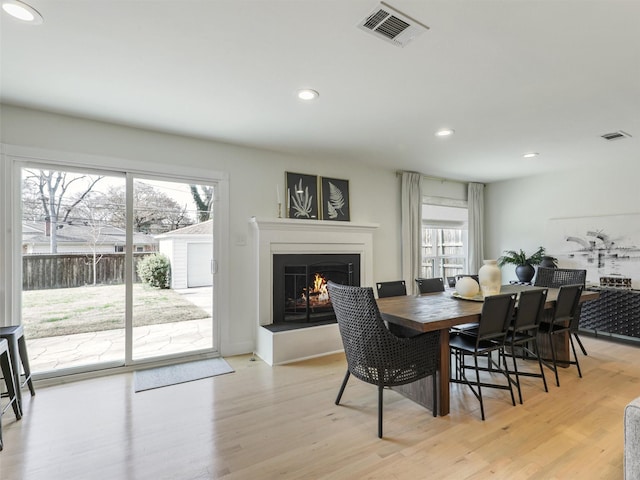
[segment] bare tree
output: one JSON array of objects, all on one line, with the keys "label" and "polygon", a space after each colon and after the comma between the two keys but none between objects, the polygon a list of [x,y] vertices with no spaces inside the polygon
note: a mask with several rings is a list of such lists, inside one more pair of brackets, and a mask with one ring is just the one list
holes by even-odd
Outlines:
[{"label": "bare tree", "polygon": [[[136,182],[133,194],[134,209],[133,220],[134,231],[152,234],[158,234],[184,227],[192,224],[193,220],[188,213],[187,205],[182,206],[172,198],[152,185],[141,182]],[[110,187],[106,195],[105,204],[112,205],[125,205],[125,191],[123,187]],[[126,224],[126,214],[124,208],[115,208],[110,212],[109,223],[114,226],[125,228]]]},{"label": "bare tree", "polygon": [[192,196],[197,208],[198,221],[203,222],[211,219],[212,211],[212,207],[214,199],[214,186],[198,185],[191,184],[190,189]]},{"label": "bare tree", "polygon": [[35,189],[36,195],[40,205],[44,219],[47,223],[47,232],[50,238],[50,253],[57,253],[58,246],[57,241],[58,225],[66,221],[77,206],[84,200],[94,187],[103,177],[99,176],[81,175],[66,172],[50,170],[24,170],[27,174],[24,180],[25,186]]}]

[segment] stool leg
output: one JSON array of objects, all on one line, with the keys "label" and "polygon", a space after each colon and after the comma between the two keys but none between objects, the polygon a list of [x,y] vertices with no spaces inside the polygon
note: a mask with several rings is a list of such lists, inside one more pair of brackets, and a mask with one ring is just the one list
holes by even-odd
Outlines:
[{"label": "stool leg", "polygon": [[15,376],[13,373],[10,357],[6,352],[0,357],[0,367],[6,386],[8,395],[17,420],[21,419],[22,413],[21,407],[17,400],[17,392],[19,389],[16,385],[14,380]]},{"label": "stool leg", "polygon": [[[25,379],[30,391],[32,397],[35,395],[35,391],[31,377],[31,372],[27,352],[25,337],[21,336],[18,340],[18,344],[20,356],[21,361],[25,375]],[[21,388],[20,383],[17,388]]]},{"label": "stool leg", "polygon": [[21,412],[23,411],[23,407],[22,400],[20,384],[20,367],[19,352],[18,343],[17,339],[15,335],[11,335],[10,337],[6,338],[8,342],[9,356],[10,361],[13,372],[14,382],[16,393],[16,397],[19,410]]}]

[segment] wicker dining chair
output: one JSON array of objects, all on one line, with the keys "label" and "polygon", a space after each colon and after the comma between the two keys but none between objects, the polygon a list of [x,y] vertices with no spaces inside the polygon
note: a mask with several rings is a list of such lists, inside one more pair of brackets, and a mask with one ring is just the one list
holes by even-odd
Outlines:
[{"label": "wicker dining chair", "polygon": [[429,376],[433,377],[433,415],[437,416],[437,390],[436,373],[438,369],[439,349],[439,332],[427,332],[411,338],[397,337],[387,329],[381,317],[372,288],[347,286],[328,282],[328,291],[337,319],[344,347],[348,368],[334,404],[339,404],[350,375],[378,387],[378,437],[382,439],[383,427],[383,387],[404,385]]},{"label": "wicker dining chair", "polygon": [[565,285],[585,285],[587,270],[538,267],[536,276],[534,282],[534,286],[552,288],[559,288]]},{"label": "wicker dining chair", "polygon": [[[538,267],[536,277],[534,282],[534,286],[553,288],[559,288],[568,285],[581,285],[584,287],[586,283],[586,277],[587,271],[580,269],[568,269],[554,268]],[[578,334],[578,321],[576,321],[571,331],[578,343],[584,355],[587,356],[587,352]],[[579,320],[581,309],[579,305],[576,314]]]},{"label": "wicker dining chair", "polygon": [[435,278],[416,278],[415,280],[418,290],[420,294],[443,292],[445,291],[444,282],[442,278],[437,277]]},{"label": "wicker dining chair", "polygon": [[544,318],[540,324],[539,331],[548,335],[550,345],[552,354],[552,366],[549,367],[554,370],[557,386],[560,386],[558,372],[558,364],[554,340],[554,336],[566,334],[569,338],[575,361],[570,360],[563,362],[572,365],[576,365],[579,377],[582,378],[581,371],[573,339],[574,334],[572,332],[577,330],[579,319],[579,300],[583,289],[583,285],[566,285],[560,287],[554,310],[551,318]]}]

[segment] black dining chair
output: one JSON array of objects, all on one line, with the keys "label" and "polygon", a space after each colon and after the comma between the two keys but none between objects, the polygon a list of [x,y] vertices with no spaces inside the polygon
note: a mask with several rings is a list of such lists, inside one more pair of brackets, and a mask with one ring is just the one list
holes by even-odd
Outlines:
[{"label": "black dining chair", "polygon": [[339,404],[350,376],[353,375],[360,380],[378,386],[378,437],[382,439],[383,429],[383,388],[408,384],[429,376],[433,377],[433,415],[437,416],[437,388],[436,373],[438,369],[439,349],[439,332],[427,332],[411,338],[399,338],[387,329],[381,317],[372,288],[340,285],[329,281],[327,287],[337,320],[343,343],[348,367],[337,397],[335,403]]},{"label": "black dining chair", "polygon": [[420,294],[443,292],[445,291],[444,283],[442,278],[437,277],[435,278],[416,278],[415,280],[418,290]]},{"label": "black dining chair", "polygon": [[[400,296],[407,296],[406,284],[404,280],[397,280],[399,281],[377,282],[376,285],[378,298],[386,298]],[[418,331],[401,325],[390,323],[387,328],[395,335],[402,337],[408,338],[421,334]]]},{"label": "black dining chair", "polygon": [[[451,382],[466,384],[472,391],[480,403],[482,421],[486,420],[482,395],[482,387],[510,390],[512,403],[515,407],[515,399],[504,353],[505,339],[513,314],[516,294],[501,294],[485,298],[483,305],[477,333],[476,335],[458,334],[450,338],[449,346],[456,359],[455,366],[455,377],[450,379]],[[506,385],[493,383],[481,382],[480,377],[480,371],[502,374],[507,380]],[[476,381],[469,380],[466,375],[466,369],[475,369]],[[487,357],[487,367],[480,367],[478,357]],[[466,365],[465,358],[472,355],[474,361],[474,365]],[[490,354],[498,350],[498,363],[494,362]],[[502,357],[504,368],[499,365]]]},{"label": "black dining chair", "polygon": [[573,331],[577,331],[579,319],[579,302],[583,289],[583,285],[566,285],[560,287],[555,307],[550,318],[544,318],[540,324],[539,331],[547,335],[549,342],[552,355],[552,366],[545,362],[554,372],[556,380],[556,385],[560,387],[558,372],[558,363],[554,337],[560,335],[568,335],[575,361],[568,360],[562,362],[571,365],[576,365],[579,377],[582,378],[581,370],[573,340]]},{"label": "black dining chair", "polygon": [[[536,286],[555,288],[559,288],[566,285],[586,285],[586,277],[587,271],[583,269],[568,269],[556,268],[538,267],[534,284]],[[579,321],[577,321],[571,331],[578,343],[584,355],[587,356],[588,354],[578,334],[578,329]],[[580,318],[581,308],[579,304],[576,314]]]},{"label": "black dining chair", "polygon": [[[518,297],[516,312],[512,325],[509,327],[505,342],[512,360],[514,370],[508,372],[514,374],[515,379],[509,376],[517,387],[520,405],[523,403],[520,380],[520,376],[525,376],[541,378],[543,382],[545,392],[549,392],[542,363],[537,346],[537,334],[544,310],[548,289],[538,289],[521,291]],[[540,373],[523,371],[518,370],[516,358],[516,352],[519,347],[522,351],[522,357],[537,359]]]},{"label": "black dining chair", "polygon": [[376,283],[378,298],[382,298],[398,296],[407,295],[406,284],[404,280],[397,280],[399,281],[378,282]]}]

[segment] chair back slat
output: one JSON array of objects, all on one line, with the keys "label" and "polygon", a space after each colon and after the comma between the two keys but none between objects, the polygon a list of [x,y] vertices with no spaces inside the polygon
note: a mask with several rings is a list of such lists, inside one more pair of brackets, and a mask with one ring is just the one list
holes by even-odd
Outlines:
[{"label": "chair back slat", "polygon": [[478,343],[487,340],[493,340],[503,338],[506,334],[513,312],[516,298],[516,294],[502,294],[491,296],[485,298],[479,323],[477,339]]},{"label": "chair back slat", "polygon": [[406,284],[404,280],[398,280],[400,281],[380,282],[376,283],[378,298],[382,298],[407,295]]},{"label": "chair back slat", "polygon": [[535,329],[541,321],[548,292],[548,289],[537,289],[533,290],[527,290],[520,292],[513,327],[515,331],[519,331]]},{"label": "chair back slat", "polygon": [[445,290],[444,283],[442,278],[416,278],[415,281],[417,285],[420,294],[440,292],[444,292]]}]

